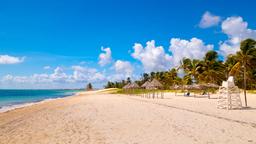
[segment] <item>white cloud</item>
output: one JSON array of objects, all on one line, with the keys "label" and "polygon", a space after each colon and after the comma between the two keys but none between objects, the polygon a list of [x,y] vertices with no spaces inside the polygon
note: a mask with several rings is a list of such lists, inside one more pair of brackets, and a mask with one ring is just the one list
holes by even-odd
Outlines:
[{"label": "white cloud", "polygon": [[206,55],[204,54],[210,50],[212,50],[214,46],[212,45],[205,45],[203,41],[197,38],[192,38],[190,41],[177,38],[173,38],[170,40],[170,44],[169,51],[173,52],[172,53],[174,66],[178,66],[180,63],[180,62],[184,57],[194,59],[201,59]]},{"label": "white cloud", "polygon": [[116,80],[114,81],[118,80],[117,81],[124,79],[126,79],[128,77],[132,77],[133,71],[133,67],[130,62],[126,61],[117,60],[114,64],[114,66],[113,66],[115,70],[116,73],[111,75],[109,78],[109,80],[113,80],[111,81]]},{"label": "white cloud", "polygon": [[114,65],[116,72],[123,73],[128,74],[126,75],[131,75],[133,71],[133,68],[130,62],[126,61],[117,60]]},{"label": "white cloud", "polygon": [[249,29],[248,27],[248,23],[244,21],[242,17],[228,17],[227,19],[223,21],[221,27],[224,34],[227,34],[228,38],[229,39],[223,42],[220,42],[220,51],[223,56],[227,56],[229,54],[233,54],[237,52],[239,50],[241,41],[247,38],[251,38],[256,39],[256,30]]},{"label": "white cloud", "polygon": [[76,82],[101,82],[105,80],[106,80],[104,75],[96,70],[97,69],[92,68],[88,68],[79,66],[73,66],[72,69],[73,69],[73,73],[72,77],[75,81]]},{"label": "white cloud", "polygon": [[216,16],[207,11],[207,12],[204,13],[201,20],[199,24],[199,27],[204,28],[208,28],[213,26],[218,25],[221,20],[222,19],[218,16]]},{"label": "white cloud", "polygon": [[74,66],[72,67],[73,73],[69,74],[66,73],[63,68],[59,67],[55,68],[52,74],[43,74],[45,73],[39,74],[35,74],[28,76],[16,76],[8,74],[8,75],[3,76],[1,80],[0,79],[0,83],[7,84],[4,86],[11,86],[12,88],[16,86],[16,88],[73,88],[71,87],[76,88],[83,86],[87,83],[89,82],[97,84],[106,81],[106,79],[104,75],[96,70],[97,69],[83,67],[79,66]]},{"label": "white cloud", "polygon": [[61,67],[56,67],[58,68],[54,69],[54,73],[50,75],[50,80],[54,81],[55,82],[64,82],[68,80],[69,80],[70,77],[67,75]]},{"label": "white cloud", "polygon": [[20,63],[24,61],[24,57],[22,58],[12,56],[6,55],[0,55],[0,64],[15,64]]},{"label": "white cloud", "polygon": [[34,74],[30,77],[31,78],[27,77],[28,81],[30,81],[32,83],[49,83],[53,82],[53,79],[51,79],[50,75],[46,74]]},{"label": "white cloud", "polygon": [[43,69],[47,70],[52,68],[49,66],[45,66],[44,65]]},{"label": "white cloud", "polygon": [[152,41],[148,41],[145,48],[140,44],[139,43],[135,43],[133,47],[134,51],[132,54],[132,57],[140,61],[142,64],[145,72],[158,71],[166,70],[170,69],[171,65],[172,57],[168,54],[166,54],[163,47],[161,46],[155,46],[155,42],[153,39]]},{"label": "white cloud", "polygon": [[103,48],[102,46],[101,50],[105,52],[103,54],[102,52],[99,56],[99,62],[98,62],[100,66],[104,66],[110,63],[111,63],[112,58],[111,53],[111,49],[109,48]]}]

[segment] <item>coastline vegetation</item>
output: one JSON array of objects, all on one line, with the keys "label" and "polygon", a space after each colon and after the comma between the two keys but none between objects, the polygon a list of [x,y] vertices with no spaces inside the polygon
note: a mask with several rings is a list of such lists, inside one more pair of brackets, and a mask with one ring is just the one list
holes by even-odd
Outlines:
[{"label": "coastline vegetation", "polygon": [[[172,68],[168,71],[162,71],[147,73],[143,73],[140,79],[135,81],[138,85],[142,85],[144,83],[149,80],[156,79],[160,81],[163,85],[165,90],[170,90],[170,87],[177,85],[185,85],[198,84],[211,83],[221,85],[222,81],[226,80],[230,76],[234,76],[235,80],[235,84],[240,88],[247,90],[256,90],[256,41],[252,39],[247,39],[242,41],[240,46],[240,50],[235,54],[228,55],[225,60],[221,60],[217,52],[213,50],[207,52],[202,60],[197,59],[183,58],[180,63],[179,67]],[[125,80],[112,82],[110,80],[105,86],[105,88],[121,88],[128,83],[131,83],[131,79],[129,77]],[[183,77],[181,77],[177,74],[181,71],[183,71]],[[254,93],[256,91],[249,91]]]}]

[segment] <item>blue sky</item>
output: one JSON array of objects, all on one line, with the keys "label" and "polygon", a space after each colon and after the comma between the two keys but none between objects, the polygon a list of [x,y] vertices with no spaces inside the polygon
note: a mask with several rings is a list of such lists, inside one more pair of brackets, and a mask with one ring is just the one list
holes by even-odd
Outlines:
[{"label": "blue sky", "polygon": [[[36,0],[9,0],[0,2],[0,55],[9,57],[0,57],[0,76],[1,79],[0,88],[51,88],[82,87],[85,83],[90,82],[94,83],[100,88],[106,80],[114,80],[128,76],[136,78],[143,72],[166,70],[176,65],[178,60],[183,56],[195,58],[196,52],[204,52],[210,49],[218,50],[220,55],[224,58],[228,54],[236,51],[240,40],[249,37],[256,38],[255,30],[256,28],[255,6],[256,2],[252,0],[238,0],[234,1],[212,0],[146,0],[131,0],[127,1],[109,0],[102,1],[98,0]],[[106,65],[99,65],[99,54],[107,54],[101,48],[110,48],[111,54],[110,58],[104,60],[109,61]],[[32,82],[28,80],[36,77],[35,74],[45,74],[46,80],[42,82],[40,77]],[[97,72],[100,78],[90,79]],[[135,51],[134,43],[139,43],[143,48],[138,46]],[[13,62],[6,62],[10,58],[18,58]],[[195,53],[180,54],[187,50]],[[204,14],[206,24],[201,24]],[[146,49],[146,43],[151,40],[151,44]],[[197,43],[196,48],[193,48],[193,43]],[[185,47],[189,45],[186,50],[182,50],[183,46]],[[55,78],[57,74],[58,80],[49,80]],[[153,64],[151,65],[145,64],[146,61]],[[197,38],[192,43],[191,38]],[[176,37],[172,44],[169,42]],[[162,60],[155,60],[164,57]],[[237,33],[238,29],[243,29]],[[1,59],[6,61],[1,63]],[[79,73],[76,77],[74,73]],[[67,81],[61,79],[71,79]]]}]

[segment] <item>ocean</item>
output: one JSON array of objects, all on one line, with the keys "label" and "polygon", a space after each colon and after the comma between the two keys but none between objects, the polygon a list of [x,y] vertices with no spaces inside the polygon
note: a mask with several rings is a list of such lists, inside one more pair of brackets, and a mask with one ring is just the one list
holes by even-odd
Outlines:
[{"label": "ocean", "polygon": [[73,95],[77,92],[82,91],[80,90],[0,90],[0,112],[3,112],[12,109],[25,106],[26,105],[31,105],[37,102],[43,101],[46,100],[61,98]]}]

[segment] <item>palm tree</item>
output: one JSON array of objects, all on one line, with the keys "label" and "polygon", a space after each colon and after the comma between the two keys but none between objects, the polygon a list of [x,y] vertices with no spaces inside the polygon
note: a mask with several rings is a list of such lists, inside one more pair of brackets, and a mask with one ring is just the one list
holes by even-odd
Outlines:
[{"label": "palm tree", "polygon": [[126,83],[131,83],[131,78],[129,76],[126,81],[128,82]]},{"label": "palm tree", "polygon": [[87,83],[86,90],[89,91],[93,89],[93,87],[91,83],[90,82],[88,85]]},{"label": "palm tree", "polygon": [[198,81],[198,76],[199,72],[198,74],[198,68],[199,60],[195,59],[194,58],[191,62],[190,60],[189,70],[188,68],[189,72],[188,70],[188,75],[191,77],[192,81],[197,83]]},{"label": "palm tree", "polygon": [[[225,65],[226,70],[225,71],[225,72],[226,77],[227,79],[230,74],[231,70],[233,67],[238,61],[237,55],[231,54],[229,55],[228,55],[224,65]],[[236,74],[231,74],[234,75],[238,75]],[[236,72],[238,72],[237,70]]]},{"label": "palm tree", "polygon": [[250,69],[251,66],[256,63],[256,41],[252,39],[247,39],[243,41],[242,41],[240,45],[240,52],[239,50],[236,54],[237,59],[237,63],[234,65],[230,71],[230,75],[233,75],[237,73],[241,69],[243,69],[243,85],[245,101],[245,105],[247,108],[247,99],[246,95],[247,83],[247,70]]},{"label": "palm tree", "polygon": [[217,52],[213,51],[208,51],[210,52],[207,52],[203,60],[199,62],[197,70],[198,70],[199,74],[198,79],[201,81],[199,82],[210,83],[220,84],[225,78],[225,72],[224,74],[225,69],[224,64],[220,61],[218,60],[218,56]]},{"label": "palm tree", "polygon": [[143,83],[149,80],[150,79],[149,74],[145,73],[143,73],[142,78]]},{"label": "palm tree", "polygon": [[[185,80],[186,78],[185,82],[186,81],[189,83],[193,82],[197,82],[198,80],[198,68],[199,60],[195,59],[192,60],[188,58],[184,58],[181,63],[180,69],[181,68],[182,68],[186,74],[184,77]],[[190,82],[187,81],[192,81]]]},{"label": "palm tree", "polygon": [[175,82],[175,78],[176,80],[178,73],[177,75],[177,70],[174,68],[172,68],[172,69],[163,73],[163,77],[162,82],[164,83],[165,87],[168,87],[174,84]]}]

